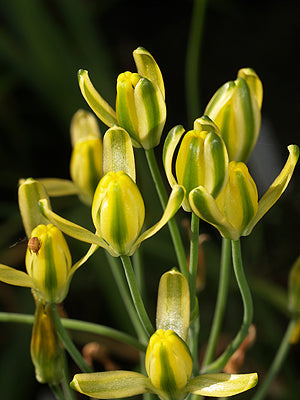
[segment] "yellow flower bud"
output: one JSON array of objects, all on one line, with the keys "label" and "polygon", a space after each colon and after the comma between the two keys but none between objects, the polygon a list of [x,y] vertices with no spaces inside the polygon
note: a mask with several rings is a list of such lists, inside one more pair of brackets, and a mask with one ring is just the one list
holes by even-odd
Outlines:
[{"label": "yellow flower bud", "polygon": [[219,128],[223,139],[227,148],[230,161],[247,161],[257,141],[261,122],[261,115],[260,111],[262,102],[262,97],[263,93],[261,81],[253,70],[249,68],[239,70],[237,79],[226,83],[217,91],[210,101],[205,110],[204,114],[208,115],[216,124]]},{"label": "yellow flower bud", "polygon": [[189,349],[186,344],[174,331],[170,330],[164,331],[160,328],[151,337],[147,348],[145,362],[146,370],[152,384],[158,392],[162,392],[162,397],[169,399],[181,399],[187,394],[186,386],[192,374],[192,360]]},{"label": "yellow flower bud", "polygon": [[159,88],[147,78],[143,77],[138,74],[127,71],[119,75],[117,83],[116,113],[119,125],[129,133],[132,139],[134,146],[138,147],[142,147],[146,149],[151,149],[159,144],[166,117],[166,108],[163,96]]},{"label": "yellow flower bud", "polygon": [[99,128],[95,117],[90,113],[80,109],[73,117],[71,124],[71,135],[73,148],[70,165],[70,173],[73,181],[79,190],[79,196],[82,201],[90,206],[97,185],[102,176],[102,141],[101,141]]},{"label": "yellow flower bud", "polygon": [[28,245],[25,261],[27,271],[34,283],[34,287],[45,301],[59,303],[63,301],[67,293],[69,283],[68,279],[71,268],[71,255],[67,244],[60,230],[52,224],[47,225],[39,225],[33,230]]},{"label": "yellow flower bud", "polygon": [[31,356],[35,369],[36,379],[41,383],[46,383],[56,385],[62,381],[64,376],[64,367],[63,350],[60,344],[58,336],[56,332],[54,320],[50,304],[45,302],[41,299],[35,297],[36,304],[36,308],[32,334],[31,343]]},{"label": "yellow flower bud", "polygon": [[137,186],[131,178],[127,174],[122,171],[116,172],[109,172],[100,181],[95,193],[92,208],[92,218],[98,234],[110,246],[117,255],[127,255],[130,251],[139,235],[145,218],[145,211],[144,202]]}]

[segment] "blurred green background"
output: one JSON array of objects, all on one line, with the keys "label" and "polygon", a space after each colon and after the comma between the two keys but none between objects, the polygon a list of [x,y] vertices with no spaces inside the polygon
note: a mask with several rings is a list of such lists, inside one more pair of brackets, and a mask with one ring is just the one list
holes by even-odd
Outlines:
[{"label": "blurred green background", "polygon": [[[175,125],[182,124],[187,130],[192,126],[186,104],[185,81],[186,56],[193,5],[192,1],[64,0],[0,0],[0,187],[0,259],[3,264],[24,268],[25,236],[18,211],[17,190],[19,178],[58,177],[68,179],[71,149],[69,127],[71,117],[80,108],[89,109],[79,91],[76,74],[79,68],[88,69],[95,88],[114,106],[116,77],[121,72],[135,69],[131,51],[141,45],[152,53],[161,68],[165,82],[168,115],[164,135]],[[298,122],[300,106],[299,58],[300,30],[299,18],[300,8],[298,1],[268,0],[207,0],[199,73],[200,108],[194,117],[200,116],[211,96],[224,82],[235,79],[238,68],[250,66],[256,70],[264,85],[263,120],[259,142],[250,160],[250,169],[257,183],[260,193],[264,192],[280,170],[288,155],[286,148],[290,143],[300,144]],[[289,269],[299,253],[300,178],[299,166],[287,191],[249,237],[242,240],[246,271],[253,289],[257,335],[256,343],[248,352],[242,371],[258,371],[261,379],[268,368],[289,320],[280,306],[284,300]],[[128,332],[133,332],[117,292],[111,272],[103,253],[99,251],[75,276],[65,306],[68,316],[109,325]],[[30,326],[0,323],[0,392],[3,399],[52,399],[46,387],[35,382],[29,354]],[[147,303],[152,319],[155,314],[157,285],[161,273],[176,265],[168,230],[164,230],[144,244],[141,251],[145,261]],[[216,231],[203,223],[200,233],[209,233],[209,239],[203,246],[206,262],[206,285],[199,294],[201,322],[200,347],[205,346],[214,308],[218,275],[220,239]],[[292,348],[284,367],[272,387],[269,399],[298,400],[300,391],[299,344]],[[136,152],[138,181],[146,203],[148,227],[160,217],[161,209],[141,150]],[[30,291],[0,283],[0,311],[33,313],[34,307]],[[91,228],[90,212],[76,197],[54,199],[53,208],[71,220]],[[224,329],[224,341],[238,330],[242,317],[241,301],[233,279]],[[123,368],[134,366],[135,361],[117,349],[110,349],[112,358]],[[70,240],[74,261],[82,255],[87,247]],[[75,339],[79,345],[94,338],[77,335]],[[178,215],[178,223],[189,216],[181,211]],[[187,230],[181,225],[183,239],[187,244]],[[155,151],[161,164],[161,145]],[[251,392],[238,398],[251,398]],[[77,369],[71,364],[72,373]]]}]

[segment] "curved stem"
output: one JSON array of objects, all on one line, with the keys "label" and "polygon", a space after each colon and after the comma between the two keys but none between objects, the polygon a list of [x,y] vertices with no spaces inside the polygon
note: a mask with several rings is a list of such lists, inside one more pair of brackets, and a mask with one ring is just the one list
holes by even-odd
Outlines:
[{"label": "curved stem", "polygon": [[58,385],[49,384],[49,386],[52,391],[54,395],[57,400],[65,400],[65,398],[60,386]]},{"label": "curved stem", "polygon": [[[186,278],[188,281],[188,272],[186,256],[184,248],[178,227],[175,218],[172,218],[168,223],[168,225],[172,239],[180,269],[181,272]],[[163,183],[162,179],[157,163],[153,149],[145,150],[145,152],[150,171],[163,209],[165,209],[168,199],[167,193]]]},{"label": "curved stem", "polygon": [[208,373],[215,372],[222,370],[230,358],[233,354],[239,347],[243,341],[246,337],[253,318],[253,306],[251,294],[244,272],[242,261],[241,252],[240,240],[235,241],[231,241],[232,251],[233,265],[236,278],[240,291],[242,298],[244,310],[243,322],[239,331],[231,343],[220,357],[216,360],[210,364],[202,368],[202,372]]},{"label": "curved stem", "polygon": [[203,362],[203,367],[211,363],[214,357],[215,351],[223,320],[225,310],[228,291],[231,261],[231,247],[230,240],[223,238],[222,243],[222,250],[219,283],[218,292],[214,316],[211,330],[206,351]]},{"label": "curved stem", "polygon": [[92,372],[92,370],[87,363],[86,363],[81,354],[75,346],[65,329],[60,319],[60,317],[58,313],[56,304],[52,302],[51,307],[53,311],[53,315],[56,327],[57,333],[59,337],[65,348],[68,352],[74,361],[79,367],[83,372]]},{"label": "curved stem", "polygon": [[279,370],[282,366],[287,355],[290,347],[290,338],[293,331],[296,325],[298,318],[294,317],[296,318],[291,319],[288,326],[284,336],[273,361],[271,366],[268,371],[268,373],[261,386],[258,387],[258,389],[252,399],[253,400],[262,400],[265,396],[271,384]]},{"label": "curved stem", "polygon": [[133,269],[130,258],[127,256],[120,256],[122,261],[125,273],[130,291],[134,306],[144,328],[149,338],[153,334],[154,330],[150,320],[146,311],[139,291],[137,285]]},{"label": "curved stem", "polygon": [[189,124],[191,124],[195,118],[201,115],[201,107],[199,97],[200,86],[199,83],[200,57],[202,39],[203,35],[204,19],[206,4],[207,0],[194,0],[188,45],[187,51],[185,72],[186,78],[186,97],[187,111]]},{"label": "curved stem", "polygon": [[121,296],[126,308],[129,315],[131,321],[140,340],[147,344],[148,338],[141,323],[140,319],[137,314],[131,297],[130,292],[126,283],[123,271],[120,263],[118,259],[107,254],[107,258],[110,264],[113,275],[119,290]]},{"label": "curved stem", "polygon": [[[61,318],[61,322],[64,327],[71,330],[92,333],[98,335],[109,337],[132,346],[143,352],[146,350],[146,346],[138,341],[133,337],[127,334],[105,326],[97,324],[79,320],[65,318]],[[6,322],[23,323],[32,325],[34,321],[34,316],[26,314],[10,313],[0,312],[0,322]]]}]

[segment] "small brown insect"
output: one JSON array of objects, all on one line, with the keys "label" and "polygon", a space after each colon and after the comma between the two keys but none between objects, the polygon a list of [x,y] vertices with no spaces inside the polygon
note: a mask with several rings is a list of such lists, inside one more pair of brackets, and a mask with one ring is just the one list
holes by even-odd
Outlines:
[{"label": "small brown insect", "polygon": [[28,244],[28,249],[32,252],[38,255],[39,249],[40,251],[41,244],[38,238],[37,237],[33,237],[29,239]]}]

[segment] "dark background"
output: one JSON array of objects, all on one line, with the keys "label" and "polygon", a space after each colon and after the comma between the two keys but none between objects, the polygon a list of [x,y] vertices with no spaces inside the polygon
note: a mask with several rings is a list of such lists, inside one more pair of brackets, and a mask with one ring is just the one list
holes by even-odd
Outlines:
[{"label": "dark background", "polygon": [[[0,190],[0,256],[3,264],[24,268],[25,236],[18,212],[17,189],[19,178],[36,177],[54,177],[69,178],[69,162],[71,151],[69,132],[70,119],[78,108],[89,109],[79,91],[76,74],[79,68],[87,69],[96,88],[114,107],[116,78],[120,72],[135,69],[131,51],[141,45],[152,53],[161,68],[165,83],[168,114],[164,136],[177,123],[189,130],[192,126],[187,116],[185,86],[185,64],[193,1],[53,0],[0,0]],[[259,142],[249,162],[249,167],[262,194],[282,168],[288,154],[286,147],[290,144],[299,144],[299,32],[299,2],[290,0],[238,1],[207,0],[199,73],[199,94],[201,106],[196,117],[200,116],[211,96],[226,81],[235,79],[239,67],[253,67],[262,80],[264,88],[263,121]],[[249,237],[242,240],[247,275],[253,284],[257,341],[248,354],[243,371],[258,371],[261,378],[267,370],[289,320],[277,304],[285,296],[289,269],[299,253],[299,211],[300,197],[298,168],[287,191]],[[93,321],[133,332],[120,303],[105,257],[100,251],[74,278],[65,308],[70,317]],[[30,326],[0,323],[0,389],[4,399],[42,399],[49,394],[45,387],[35,383],[29,354]],[[216,231],[203,223],[200,233],[209,233],[210,239],[204,246],[206,261],[206,286],[199,295],[201,320],[200,346],[205,345],[211,321],[217,285],[220,238]],[[176,264],[166,228],[158,236],[143,245],[147,282],[148,306],[154,319],[157,285],[160,274]],[[273,386],[269,399],[296,400],[300,393],[299,344],[291,350],[285,365]],[[136,152],[138,181],[147,207],[147,227],[160,217],[161,212],[141,150]],[[0,311],[33,313],[34,307],[29,290],[0,284]],[[90,211],[73,197],[53,200],[53,209],[76,222],[91,228]],[[241,302],[233,280],[223,332],[230,337],[237,331],[242,317]],[[86,248],[70,240],[74,260],[78,259]],[[274,300],[266,294],[268,284],[280,289]],[[131,361],[113,354],[123,368]],[[179,212],[178,221],[189,216],[183,212]],[[161,157],[161,146],[155,150],[159,161]],[[85,342],[86,338],[78,337],[78,343]],[[186,231],[181,229],[187,244]],[[239,398],[251,398],[250,393]]]}]

